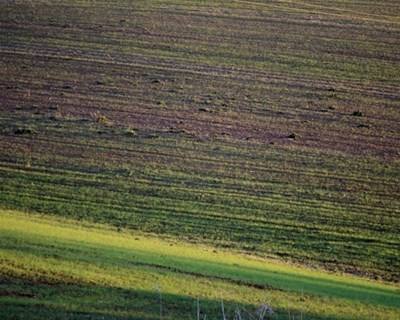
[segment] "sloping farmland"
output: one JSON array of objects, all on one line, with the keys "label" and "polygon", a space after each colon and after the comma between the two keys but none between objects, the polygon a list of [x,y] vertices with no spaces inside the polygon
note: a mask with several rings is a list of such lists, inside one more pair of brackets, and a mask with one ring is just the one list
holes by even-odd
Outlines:
[{"label": "sloping farmland", "polygon": [[[399,287],[400,273],[400,4],[395,0],[371,1],[272,0],[268,1],[118,0],[10,1],[0,2],[0,208],[70,219],[78,224],[97,223],[124,232],[134,232],[203,245],[330,272],[357,276]],[[0,249],[6,246],[1,238]]]}]

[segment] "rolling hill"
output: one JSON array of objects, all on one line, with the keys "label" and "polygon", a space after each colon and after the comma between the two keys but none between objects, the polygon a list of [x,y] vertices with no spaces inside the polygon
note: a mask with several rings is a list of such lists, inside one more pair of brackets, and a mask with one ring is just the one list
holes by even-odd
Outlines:
[{"label": "rolling hill", "polygon": [[220,317],[220,303],[222,298],[231,312],[237,306],[250,310],[267,301],[277,311],[277,319],[288,319],[289,314],[306,319],[394,319],[399,318],[400,238],[400,4],[395,1],[364,1],[273,0],[269,1],[119,0],[9,1],[0,2],[0,298],[2,319],[47,318],[54,313],[60,318],[159,319],[158,289],[165,296],[169,319],[194,318],[197,298],[210,318]]}]

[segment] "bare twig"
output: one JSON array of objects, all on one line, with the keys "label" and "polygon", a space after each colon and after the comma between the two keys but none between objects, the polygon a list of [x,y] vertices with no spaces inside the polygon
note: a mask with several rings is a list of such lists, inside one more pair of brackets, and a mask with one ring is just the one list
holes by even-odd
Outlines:
[{"label": "bare twig", "polygon": [[200,320],[200,307],[199,298],[197,298],[197,320]]},{"label": "bare twig", "polygon": [[263,320],[265,316],[272,316],[274,313],[273,309],[268,305],[266,304],[262,304],[258,310],[257,310],[256,314],[257,314],[259,318],[257,319],[262,320]]},{"label": "bare twig", "polygon": [[257,320],[257,318],[247,310],[243,307],[241,307],[242,311],[243,311],[251,318],[249,319],[256,320]]},{"label": "bare twig", "polygon": [[159,312],[160,320],[162,320],[162,297],[161,290],[159,286],[157,286],[157,290],[159,294]]},{"label": "bare twig", "polygon": [[224,306],[223,300],[221,300],[221,306],[223,318],[223,320],[226,320]]},{"label": "bare twig", "polygon": [[239,307],[237,307],[235,312],[235,316],[237,320],[242,320],[240,311]]}]

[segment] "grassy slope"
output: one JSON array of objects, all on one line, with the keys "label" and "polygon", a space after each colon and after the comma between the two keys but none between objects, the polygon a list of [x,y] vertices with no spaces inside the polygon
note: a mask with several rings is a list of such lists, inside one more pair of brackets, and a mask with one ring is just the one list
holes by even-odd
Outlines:
[{"label": "grassy slope", "polygon": [[[228,1],[86,1],[82,0],[0,2],[0,207],[19,209],[72,219],[64,221],[3,211],[0,220],[1,240],[0,318],[77,318],[116,318],[159,319],[156,286],[160,285],[164,294],[166,313],[171,319],[194,318],[194,298],[200,297],[209,317],[217,314],[221,296],[231,310],[237,303],[249,309],[265,301],[277,309],[280,319],[288,319],[287,311],[311,319],[396,319],[400,316],[398,287],[351,277],[335,276],[227,252],[238,250],[260,256],[278,257],[299,263],[398,282],[400,266],[400,160],[400,62],[400,5],[394,1]],[[145,236],[129,236],[130,232],[150,232],[171,237],[171,242]],[[182,244],[181,239],[226,248],[215,254],[210,248]],[[81,227],[93,222],[103,223],[111,229]]]},{"label": "grassy slope", "polygon": [[399,108],[399,5],[391,1],[338,1],[327,4],[319,1],[233,1],[69,1],[1,2],[0,7],[0,206],[107,223],[120,227],[177,236],[253,252],[263,256],[277,256],[303,263],[394,281],[399,281],[399,179],[400,117]]},{"label": "grassy slope", "polygon": [[276,319],[286,319],[288,311],[297,316],[303,315],[307,319],[397,319],[400,313],[399,288],[354,277],[333,275],[272,261],[258,259],[250,256],[215,250],[211,247],[183,243],[149,236],[117,232],[105,226],[76,225],[76,221],[58,219],[3,210],[0,215],[0,300],[2,319],[22,319],[28,314],[34,319],[49,316],[68,319],[85,317],[111,319],[157,319],[158,303],[155,288],[160,286],[164,299],[164,319],[189,319],[195,316],[194,298],[200,298],[203,311],[208,314],[208,318],[219,317],[218,306],[220,299],[224,299],[230,313],[237,304],[250,311],[263,302],[271,304],[277,312]]}]

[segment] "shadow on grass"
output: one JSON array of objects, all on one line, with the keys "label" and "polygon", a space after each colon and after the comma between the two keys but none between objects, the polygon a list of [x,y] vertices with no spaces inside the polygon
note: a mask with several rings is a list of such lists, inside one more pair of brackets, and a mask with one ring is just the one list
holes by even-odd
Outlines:
[{"label": "shadow on grass", "polygon": [[[153,292],[100,286],[55,284],[51,285],[38,283],[17,279],[1,280],[0,287],[0,319],[7,320],[29,319],[33,320],[42,319],[58,319],[62,320],[79,319],[99,319],[106,320],[110,319],[155,320],[160,320],[160,306],[162,307],[161,318],[165,320],[180,319],[197,319],[197,300],[193,297],[161,293],[161,305],[160,296],[157,290]],[[231,301],[224,301],[224,308],[227,320],[235,319],[235,310],[240,309],[243,320],[255,319],[258,306],[238,304]],[[298,310],[278,310],[268,319],[288,319],[289,314],[293,317],[311,320],[350,320],[349,318],[303,314]],[[201,299],[199,303],[201,320],[206,315],[208,319],[223,319],[221,309],[221,301]]]}]

